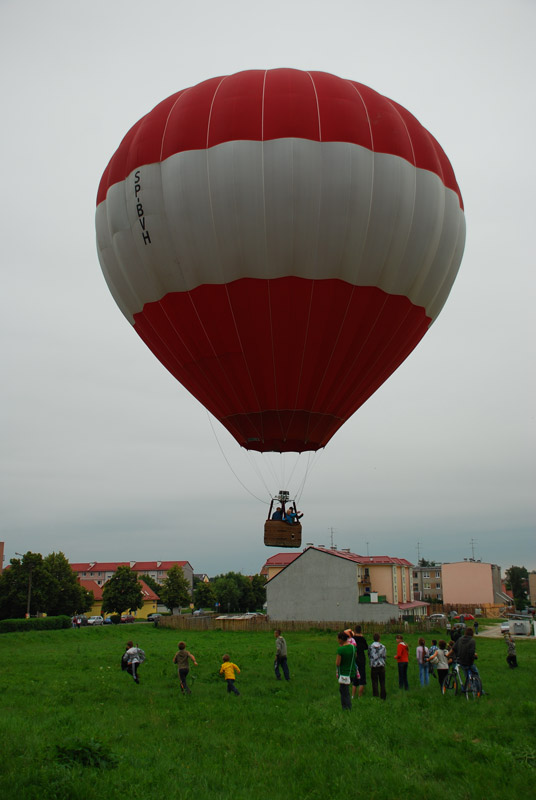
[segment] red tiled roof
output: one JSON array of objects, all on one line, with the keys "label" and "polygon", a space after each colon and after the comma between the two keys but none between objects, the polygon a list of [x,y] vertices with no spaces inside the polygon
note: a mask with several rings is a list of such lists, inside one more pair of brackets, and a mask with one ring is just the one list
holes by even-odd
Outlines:
[{"label": "red tiled roof", "polygon": [[81,586],[88,591],[90,591],[93,593],[95,601],[98,601],[102,600],[102,587],[95,581],[91,580],[79,579],[78,580]]},{"label": "red tiled roof", "polygon": [[324,552],[353,561],[362,565],[372,564],[379,565],[390,565],[405,566],[409,567],[413,566],[410,562],[405,559],[397,558],[386,556],[364,556],[336,549],[317,547],[307,547],[302,551],[291,553],[280,553],[271,557],[266,561],[265,566],[285,566],[291,563],[304,552],[309,549],[313,549],[320,552]]},{"label": "red tiled roof", "polygon": [[[314,550],[352,561],[363,566],[370,565],[382,565],[412,567],[413,565],[405,559],[395,558],[387,556],[364,556],[340,550],[311,546],[313,547],[306,547],[304,550],[297,553],[280,553],[267,560],[265,566],[279,566],[286,567],[308,550]],[[271,580],[276,577],[281,573],[276,573]]]},{"label": "red tiled roof", "polygon": [[154,600],[158,600],[159,596],[142,580],[139,580],[142,587],[142,592],[145,599]]},{"label": "red tiled roof", "polygon": [[421,601],[410,601],[412,602],[400,603],[398,605],[401,610],[403,610],[425,606],[429,606],[429,603]]},{"label": "red tiled roof", "polygon": [[182,567],[190,564],[189,561],[168,561],[132,562],[128,561],[116,562],[96,562],[70,563],[71,569],[77,573],[86,572],[115,572],[118,566],[132,566],[132,570],[136,572],[147,572],[152,570],[167,571],[175,565]]},{"label": "red tiled roof", "polygon": [[151,570],[156,571],[167,571],[176,565],[180,567],[186,566],[190,562],[182,560],[184,561],[165,561],[135,562],[132,569],[137,572],[147,572]]},{"label": "red tiled roof", "polygon": [[[89,580],[78,578],[78,581],[83,588],[89,591],[92,591],[96,602],[102,600],[102,591],[103,587],[93,580]],[[140,582],[144,599],[153,600],[158,600],[159,596],[141,579]]]},{"label": "red tiled roof", "polygon": [[269,558],[265,563],[265,567],[272,566],[281,566],[289,564],[299,556],[301,555],[302,551],[297,552],[288,552],[280,553],[276,555]]}]

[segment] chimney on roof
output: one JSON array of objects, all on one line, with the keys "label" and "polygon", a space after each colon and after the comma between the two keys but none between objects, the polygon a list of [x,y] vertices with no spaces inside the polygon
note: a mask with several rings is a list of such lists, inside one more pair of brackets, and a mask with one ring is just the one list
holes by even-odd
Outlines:
[{"label": "chimney on roof", "polygon": [[162,563],[161,561],[157,561],[157,568],[159,568],[160,567]]},{"label": "chimney on roof", "polygon": [[321,548],[325,548],[325,545],[323,544],[319,544],[318,547]]},{"label": "chimney on roof", "polygon": [[350,548],[341,548],[341,552],[350,553]]},{"label": "chimney on roof", "polygon": [[330,549],[333,550],[337,550],[337,546],[335,545],[331,545]]}]

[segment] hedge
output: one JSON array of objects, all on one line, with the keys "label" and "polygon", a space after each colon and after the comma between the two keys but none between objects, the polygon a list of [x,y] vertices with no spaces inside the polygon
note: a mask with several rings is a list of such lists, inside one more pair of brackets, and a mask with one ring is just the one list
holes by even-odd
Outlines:
[{"label": "hedge", "polygon": [[33,618],[24,618],[0,620],[0,633],[17,632],[21,632],[33,630],[45,630],[69,628],[72,626],[71,617],[63,615],[57,616]]}]

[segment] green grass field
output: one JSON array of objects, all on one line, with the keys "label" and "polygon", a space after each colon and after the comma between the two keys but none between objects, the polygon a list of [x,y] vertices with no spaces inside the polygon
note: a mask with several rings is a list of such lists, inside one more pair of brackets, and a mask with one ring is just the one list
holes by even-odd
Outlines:
[{"label": "green grass field", "polygon": [[[143,624],[102,628],[5,634],[0,637],[1,746],[0,791],[4,800],[94,800],[135,796],[138,800],[228,798],[235,800],[274,798],[327,800],[338,794],[373,800],[430,796],[490,800],[496,798],[532,796],[536,774],[536,705],[535,690],[536,642],[518,639],[518,670],[508,670],[504,641],[478,638],[477,651],[486,696],[473,703],[462,697],[442,697],[434,678],[427,689],[419,688],[416,662],[410,663],[410,693],[400,693],[397,686],[394,634],[382,638],[388,650],[387,701],[372,698],[370,683],[351,713],[342,713],[334,670],[336,635],[325,632],[287,634],[292,682],[276,682],[273,673],[274,638],[266,633],[195,632],[184,639],[200,664],[190,672],[193,695],[181,696],[173,660],[179,633]],[[140,686],[119,668],[126,638],[133,638],[148,655],[140,671]],[[236,683],[242,696],[228,696],[218,670],[225,651],[243,670]],[[413,658],[418,636],[407,636]]]}]

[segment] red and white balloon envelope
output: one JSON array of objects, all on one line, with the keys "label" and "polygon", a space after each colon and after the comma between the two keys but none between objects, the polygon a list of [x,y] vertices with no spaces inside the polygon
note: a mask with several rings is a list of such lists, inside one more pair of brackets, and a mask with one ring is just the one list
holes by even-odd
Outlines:
[{"label": "red and white balloon envelope", "polygon": [[464,249],[465,225],[462,199],[450,162],[433,136],[402,106],[359,83],[322,72],[277,69],[248,71],[211,79],[168,97],[132,127],[109,162],[98,189],[96,220],[98,254],[105,279],[121,311],[157,358],[228,430],[242,447],[263,452],[314,451],[325,446],[334,434],[411,353],[442,309],[457,273]]}]

